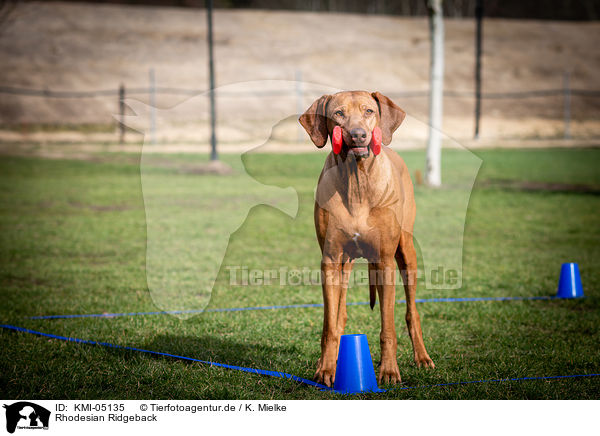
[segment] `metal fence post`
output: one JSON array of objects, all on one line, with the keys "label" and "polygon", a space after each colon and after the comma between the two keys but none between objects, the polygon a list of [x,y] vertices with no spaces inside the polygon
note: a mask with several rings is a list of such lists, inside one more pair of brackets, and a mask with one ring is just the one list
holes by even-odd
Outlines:
[{"label": "metal fence post", "polygon": [[125,102],[124,104],[125,96],[125,88],[124,84],[120,84],[119,89],[119,143],[122,144],[125,142]]},{"label": "metal fence post", "polygon": [[482,31],[483,9],[483,0],[477,0],[475,12],[476,18],[476,41],[475,64],[475,124],[474,139],[478,139],[480,131],[481,105],[481,67],[482,45]]},{"label": "metal fence post", "polygon": [[[296,115],[298,116],[303,113],[304,109],[303,98],[302,75],[302,70],[296,70],[295,77],[296,104]],[[299,124],[297,127],[297,142],[302,142],[304,138],[304,132],[302,127]]]},{"label": "metal fence post", "polygon": [[218,160],[216,130],[216,114],[215,91],[214,53],[213,50],[213,23],[212,19],[213,7],[213,0],[206,0],[207,26],[208,55],[209,78],[210,119],[210,135],[211,149],[210,160]]},{"label": "metal fence post", "polygon": [[150,128],[151,144],[157,144],[156,131],[156,96],[155,77],[154,68],[151,68],[149,72],[150,90]]},{"label": "metal fence post", "polygon": [[570,72],[565,70],[563,77],[563,92],[564,114],[564,139],[570,139],[571,137],[570,127],[571,115],[571,100],[570,77]]}]

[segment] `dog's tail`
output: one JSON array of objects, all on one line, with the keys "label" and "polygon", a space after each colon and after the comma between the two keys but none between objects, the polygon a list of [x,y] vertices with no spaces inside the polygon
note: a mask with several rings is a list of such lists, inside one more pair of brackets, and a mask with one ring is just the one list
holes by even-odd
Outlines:
[{"label": "dog's tail", "polygon": [[372,310],[376,302],[376,292],[377,272],[377,268],[372,264],[370,262],[368,267],[369,273],[369,286],[370,306]]}]

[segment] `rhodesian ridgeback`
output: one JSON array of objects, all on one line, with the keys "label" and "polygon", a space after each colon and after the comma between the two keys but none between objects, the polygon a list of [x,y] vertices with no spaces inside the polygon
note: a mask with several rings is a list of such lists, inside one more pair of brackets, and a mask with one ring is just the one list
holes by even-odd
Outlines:
[{"label": "rhodesian ridgeback", "polygon": [[420,367],[435,368],[424,345],[420,321],[415,302],[417,270],[417,259],[413,241],[413,227],[416,211],[413,187],[407,167],[401,157],[389,148],[380,146],[390,144],[393,133],[403,121],[405,113],[387,97],[377,92],[352,91],[322,96],[298,119],[316,146],[322,148],[332,136],[333,150],[326,159],[317,187],[314,214],[317,238],[322,252],[321,268],[324,305],[324,318],[321,342],[321,356],[317,364],[315,379],[329,387],[334,383],[339,342],[347,321],[346,296],[349,278],[355,259],[360,257],[367,258],[369,273],[370,305],[374,307],[378,294],[381,316],[381,331],[380,335],[381,357],[378,380],[385,383],[396,383],[401,381],[396,355],[397,341],[394,319],[396,268],[397,264],[403,280],[406,297],[406,321],[413,348],[415,364]]}]

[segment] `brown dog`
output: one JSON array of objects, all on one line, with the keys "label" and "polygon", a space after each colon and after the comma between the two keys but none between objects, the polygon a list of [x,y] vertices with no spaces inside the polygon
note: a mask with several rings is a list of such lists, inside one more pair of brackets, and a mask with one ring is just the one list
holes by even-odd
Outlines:
[{"label": "brown dog", "polygon": [[318,182],[314,214],[317,237],[322,251],[321,267],[324,303],[324,319],[321,348],[315,379],[330,387],[334,383],[339,342],[347,321],[346,296],[349,276],[355,259],[362,256],[369,261],[370,304],[373,309],[377,292],[379,296],[382,325],[380,337],[381,351],[380,381],[396,383],[401,380],[396,358],[397,342],[394,319],[396,262],[401,273],[404,284],[407,304],[406,320],[417,366],[435,367],[424,346],[419,315],[415,305],[417,262],[412,233],[416,210],[412,183],[405,162],[394,152],[384,146],[379,155],[374,155],[371,139],[373,130],[377,125],[381,130],[384,145],[389,145],[393,133],[405,118],[405,113],[388,98],[377,92],[352,91],[323,96],[314,102],[299,120],[310,136],[313,143],[320,148],[325,145],[335,126],[342,128],[343,144],[339,154],[329,153]]}]

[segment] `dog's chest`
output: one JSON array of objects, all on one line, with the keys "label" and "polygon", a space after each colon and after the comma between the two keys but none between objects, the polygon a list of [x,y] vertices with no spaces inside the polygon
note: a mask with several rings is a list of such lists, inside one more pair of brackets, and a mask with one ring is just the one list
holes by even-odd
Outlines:
[{"label": "dog's chest", "polygon": [[400,221],[401,201],[398,195],[399,189],[384,161],[378,171],[367,174],[354,174],[348,175],[334,167],[323,172],[317,188],[315,198],[319,207],[327,211],[329,217],[326,223],[321,222],[328,227],[319,230],[327,235],[327,239],[342,245],[344,251],[352,257],[369,257],[378,251],[384,241],[394,237],[393,233]]},{"label": "dog's chest", "polygon": [[356,215],[352,214],[342,206],[331,215],[331,211],[328,224],[327,233],[334,239],[340,242],[344,252],[352,258],[357,258],[361,257],[368,258],[376,257],[384,240],[390,236],[385,231],[389,226],[382,225],[378,216],[370,211],[366,208]]}]

